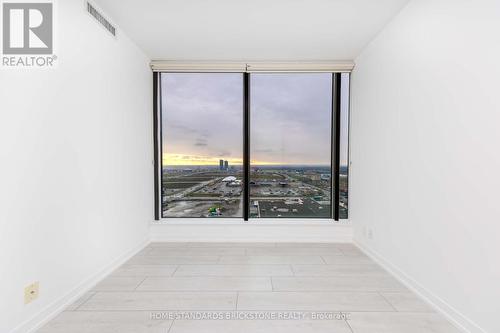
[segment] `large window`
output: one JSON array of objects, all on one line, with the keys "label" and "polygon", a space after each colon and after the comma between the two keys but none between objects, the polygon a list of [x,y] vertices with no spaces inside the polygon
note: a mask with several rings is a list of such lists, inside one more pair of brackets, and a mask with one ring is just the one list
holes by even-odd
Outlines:
[{"label": "large window", "polygon": [[243,97],[242,74],[225,73],[221,74],[206,73],[202,74],[184,73],[161,74],[162,152],[162,217],[243,217],[242,184]]},{"label": "large window", "polygon": [[157,148],[158,164],[158,210],[163,218],[333,218],[347,219],[348,191],[348,120],[349,74],[315,73],[156,73],[155,77],[156,115],[159,144]]}]

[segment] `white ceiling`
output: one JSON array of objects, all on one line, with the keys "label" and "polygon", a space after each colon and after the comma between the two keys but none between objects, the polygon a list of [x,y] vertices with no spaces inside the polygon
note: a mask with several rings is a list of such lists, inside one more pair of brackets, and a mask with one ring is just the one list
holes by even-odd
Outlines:
[{"label": "white ceiling", "polygon": [[123,31],[142,48],[151,59],[190,60],[353,60],[363,48],[402,8],[409,0],[140,0],[98,0],[98,4]]}]

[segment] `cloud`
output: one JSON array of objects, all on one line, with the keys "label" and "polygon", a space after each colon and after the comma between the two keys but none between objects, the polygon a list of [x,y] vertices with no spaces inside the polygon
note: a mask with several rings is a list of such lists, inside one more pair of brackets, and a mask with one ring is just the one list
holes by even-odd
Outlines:
[{"label": "cloud", "polygon": [[271,153],[275,151],[272,149],[266,148],[264,149],[256,149],[252,150],[253,152],[260,153]]},{"label": "cloud", "polygon": [[208,146],[207,140],[203,137],[199,138],[197,138],[195,144],[194,142],[194,146],[201,147]]}]

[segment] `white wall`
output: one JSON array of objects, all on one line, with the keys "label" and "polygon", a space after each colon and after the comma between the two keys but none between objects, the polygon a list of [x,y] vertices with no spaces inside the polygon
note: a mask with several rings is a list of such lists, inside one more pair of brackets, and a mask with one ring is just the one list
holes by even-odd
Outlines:
[{"label": "white wall", "polygon": [[[17,326],[20,333],[56,309],[83,287],[99,272],[140,246],[147,238],[153,210],[152,195],[152,140],[151,127],[152,75],[148,67],[149,60],[122,34],[115,40],[84,11],[84,2],[79,0],[58,1],[56,41],[59,68],[47,70],[0,70],[0,318],[0,332],[9,332]],[[35,280],[40,282],[40,298],[29,305],[23,305],[23,288]]]},{"label": "white wall", "polygon": [[[473,332],[500,332],[500,259],[500,205],[498,201],[500,185],[500,2],[496,0],[413,0],[358,57],[352,80],[352,117],[351,121],[350,218],[355,228],[355,240],[406,278],[415,288],[444,310],[455,320]],[[373,239],[367,236],[372,229]]]}]

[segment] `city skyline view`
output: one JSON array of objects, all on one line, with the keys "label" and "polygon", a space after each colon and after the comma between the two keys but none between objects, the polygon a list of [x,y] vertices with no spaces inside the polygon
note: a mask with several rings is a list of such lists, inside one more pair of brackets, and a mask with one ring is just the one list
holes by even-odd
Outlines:
[{"label": "city skyline view", "polygon": [[[232,165],[242,165],[243,141],[242,137],[243,121],[242,114],[243,102],[242,73],[170,73],[162,76],[162,109],[170,111],[163,113],[162,121],[163,131],[162,161],[164,166],[217,166],[220,157],[228,161]],[[251,80],[251,95],[256,95],[251,104],[251,141],[250,164],[255,165],[330,165],[330,149],[316,143],[330,141],[331,83],[331,73],[306,73],[296,75],[290,80],[286,74],[253,74]],[[343,126],[341,134],[341,165],[346,166],[348,162],[348,126]],[[342,122],[348,125],[348,112],[342,112]],[[342,89],[342,99],[348,98],[348,89]]]},{"label": "city skyline view", "polygon": [[[243,110],[244,104],[243,73],[163,73],[161,77],[162,150],[162,217],[237,217],[262,218],[300,217],[307,218],[331,218],[333,213],[332,198],[332,145],[333,129],[332,122],[333,78],[332,73],[262,73],[249,75],[249,126],[250,170],[249,179],[245,180],[243,170]],[[344,219],[347,215],[347,130],[348,112],[347,108],[342,111],[341,137],[346,141],[342,146],[341,152],[340,193],[339,210]],[[348,74],[343,78],[342,105],[348,105]],[[248,186],[250,204],[244,204],[243,190]]]}]

